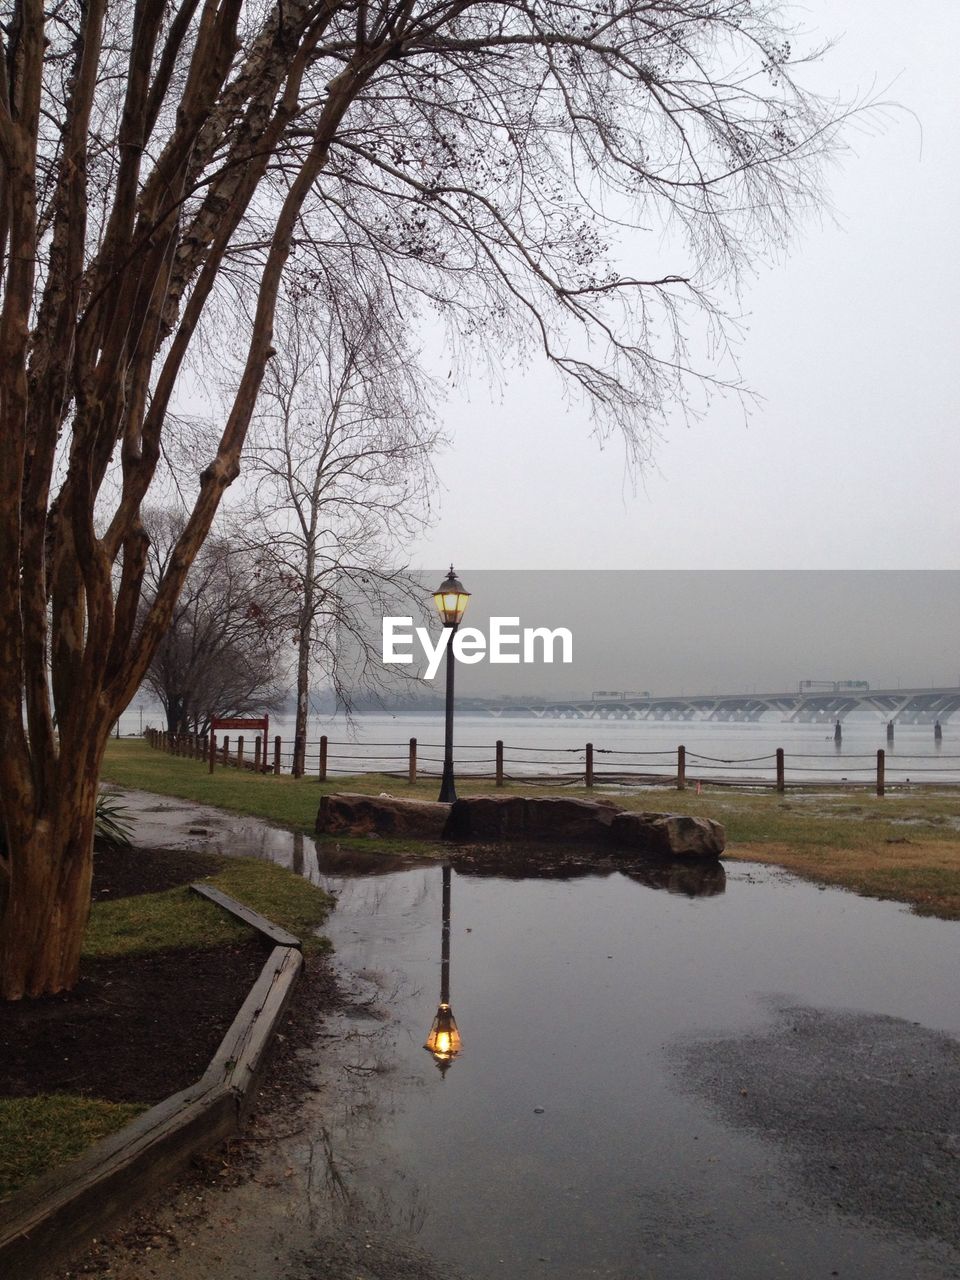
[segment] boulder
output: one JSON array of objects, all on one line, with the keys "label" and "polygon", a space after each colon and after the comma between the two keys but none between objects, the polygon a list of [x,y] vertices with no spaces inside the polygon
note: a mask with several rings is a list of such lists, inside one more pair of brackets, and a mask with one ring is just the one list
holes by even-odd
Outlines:
[{"label": "boulder", "polygon": [[613,845],[626,853],[644,853],[665,858],[718,858],[725,848],[725,829],[713,820],[693,816],[620,811],[616,814],[611,824],[610,838]]},{"label": "boulder", "polygon": [[466,797],[453,802],[447,838],[461,841],[482,840],[551,841],[557,843],[600,845],[607,844],[612,822],[619,810],[613,804],[558,797],[522,797],[510,795]]},{"label": "boulder", "polygon": [[625,811],[610,801],[592,801],[563,797],[527,797],[508,795],[467,796],[450,804],[402,798],[351,793],[322,795],[316,823],[317,834],[369,835],[426,840],[447,839],[462,843],[483,842],[548,843],[552,846],[575,845],[609,858],[716,859],[723,852],[725,841],[723,826],[709,819],[679,815]]},{"label": "boulder", "polygon": [[442,840],[450,814],[451,805],[445,803],[351,793],[339,793],[322,796],[316,822],[316,833],[328,835],[373,835],[431,840]]}]

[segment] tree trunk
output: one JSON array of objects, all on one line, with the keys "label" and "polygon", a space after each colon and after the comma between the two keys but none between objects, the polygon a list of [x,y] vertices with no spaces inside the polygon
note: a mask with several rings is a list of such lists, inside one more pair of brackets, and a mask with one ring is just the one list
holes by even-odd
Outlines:
[{"label": "tree trunk", "polygon": [[0,927],[0,998],[10,1000],[54,994],[73,988],[78,980],[81,948],[90,908],[92,871],[92,852],[97,791],[97,770],[76,788],[64,788],[53,812],[40,815],[21,847],[12,844],[9,850],[10,870]]},{"label": "tree trunk", "polygon": [[171,695],[167,703],[167,715],[168,733],[174,737],[188,731],[186,708],[186,698],[181,695]]},{"label": "tree trunk", "polygon": [[310,629],[308,623],[301,622],[298,632],[298,653],[296,703],[294,776],[303,776],[305,769],[306,741],[309,699]]}]

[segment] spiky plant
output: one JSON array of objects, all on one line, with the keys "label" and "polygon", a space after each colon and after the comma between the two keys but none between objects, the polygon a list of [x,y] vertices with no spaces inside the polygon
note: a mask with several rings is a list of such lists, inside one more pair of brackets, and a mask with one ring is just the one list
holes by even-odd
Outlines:
[{"label": "spiky plant", "polygon": [[95,826],[95,840],[119,848],[131,848],[132,824],[126,816],[127,811],[114,793],[100,792],[97,796]]}]

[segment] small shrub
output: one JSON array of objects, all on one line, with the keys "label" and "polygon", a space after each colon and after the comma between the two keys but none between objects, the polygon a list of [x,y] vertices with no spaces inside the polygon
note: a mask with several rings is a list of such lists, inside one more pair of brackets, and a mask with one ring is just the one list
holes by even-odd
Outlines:
[{"label": "small shrub", "polygon": [[131,848],[132,823],[126,817],[126,810],[114,793],[100,792],[97,798],[95,825],[95,837],[96,841],[118,848]]}]

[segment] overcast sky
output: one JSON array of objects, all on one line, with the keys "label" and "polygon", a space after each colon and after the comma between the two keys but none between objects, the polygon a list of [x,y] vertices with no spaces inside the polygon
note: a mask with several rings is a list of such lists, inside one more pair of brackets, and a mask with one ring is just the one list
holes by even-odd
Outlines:
[{"label": "overcast sky", "polygon": [[955,63],[960,43],[960,5],[954,0],[813,0],[794,9],[805,28],[840,42],[815,72],[815,86],[851,99],[875,93],[903,104],[881,124],[851,130],[850,150],[829,178],[836,223],[809,224],[782,265],[764,268],[746,284],[741,305],[750,325],[740,355],[743,378],[764,399],[748,424],[735,401],[716,401],[704,420],[687,429],[679,414],[635,496],[625,476],[622,450],[613,442],[601,453],[583,411],[567,411],[549,376],[538,369],[512,381],[494,400],[480,380],[455,392],[443,415],[455,443],[438,461],[443,491],[440,520],[410,551],[413,564],[448,563],[479,568],[818,568],[956,568],[960,562],[958,316],[960,257],[956,227],[960,205],[960,85]]}]

